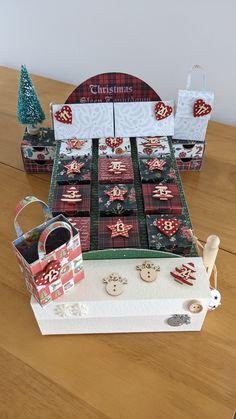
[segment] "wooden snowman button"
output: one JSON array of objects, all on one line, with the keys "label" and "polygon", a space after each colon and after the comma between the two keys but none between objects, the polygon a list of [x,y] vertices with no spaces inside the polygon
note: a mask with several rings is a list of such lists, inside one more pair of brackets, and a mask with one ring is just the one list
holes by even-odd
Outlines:
[{"label": "wooden snowman button", "polygon": [[111,273],[109,277],[103,279],[103,282],[106,283],[106,290],[109,295],[116,296],[122,294],[128,281],[126,280],[128,279],[122,278],[119,274],[115,273]]},{"label": "wooden snowman button", "polygon": [[145,261],[142,265],[138,265],[137,264],[136,269],[140,271],[140,275],[141,279],[147,282],[152,282],[156,280],[157,278],[157,272],[161,271],[160,270],[160,267],[155,265],[151,262]]},{"label": "wooden snowman button", "polygon": [[188,306],[189,311],[192,313],[197,314],[195,313],[200,313],[203,309],[203,307],[200,302],[196,301],[191,301]]}]

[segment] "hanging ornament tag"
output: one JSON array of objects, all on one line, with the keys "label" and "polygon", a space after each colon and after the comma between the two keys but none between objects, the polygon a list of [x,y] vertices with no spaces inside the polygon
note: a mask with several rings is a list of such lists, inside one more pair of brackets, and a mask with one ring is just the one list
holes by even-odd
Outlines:
[{"label": "hanging ornament tag", "polygon": [[174,235],[178,230],[180,226],[180,225],[179,221],[175,218],[167,219],[161,218],[156,220],[156,227],[164,234],[168,237],[170,237]]},{"label": "hanging ornament tag", "polygon": [[72,124],[72,110],[70,106],[66,105],[65,105],[58,111],[54,113],[55,119],[59,122],[60,122],[64,124]]},{"label": "hanging ornament tag", "polygon": [[193,113],[194,117],[200,117],[204,116],[208,114],[212,111],[212,109],[211,105],[207,104],[203,99],[198,99],[194,104]]},{"label": "hanging ornament tag", "polygon": [[161,120],[166,118],[170,116],[172,114],[173,110],[171,106],[167,105],[166,106],[163,102],[159,102],[155,104],[155,115],[157,120]]}]

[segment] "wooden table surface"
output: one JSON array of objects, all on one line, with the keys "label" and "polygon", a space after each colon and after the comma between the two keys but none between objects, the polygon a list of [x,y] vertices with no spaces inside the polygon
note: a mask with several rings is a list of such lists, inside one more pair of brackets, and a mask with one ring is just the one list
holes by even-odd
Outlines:
[{"label": "wooden table surface", "polygon": [[[217,311],[209,312],[201,332],[94,335],[41,336],[29,304],[29,296],[25,288],[24,282],[10,243],[15,237],[13,226],[13,210],[17,202],[27,195],[35,195],[47,202],[50,175],[28,175],[24,172],[20,152],[20,141],[23,130],[18,124],[16,116],[18,81],[18,71],[0,67],[1,118],[0,123],[1,148],[0,159],[1,218],[0,223],[1,244],[0,309],[0,418],[45,418],[82,419],[87,418],[142,419],[231,419],[235,408],[235,350],[234,295],[236,268],[235,247],[236,205],[236,128],[210,121],[207,136],[207,146],[203,170],[199,173],[182,173],[182,178],[187,201],[196,235],[204,242],[210,233],[221,237],[221,248],[217,261],[219,281],[219,289],[222,294],[222,305]],[[32,75],[42,105],[48,116],[45,126],[49,126],[49,102],[63,103],[74,86]],[[40,210],[32,206],[21,219],[25,229],[35,226],[41,222]]]}]

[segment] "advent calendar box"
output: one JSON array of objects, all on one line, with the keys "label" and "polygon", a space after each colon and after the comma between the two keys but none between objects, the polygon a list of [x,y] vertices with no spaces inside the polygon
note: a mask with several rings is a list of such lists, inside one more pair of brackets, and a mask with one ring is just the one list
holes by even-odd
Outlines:
[{"label": "advent calendar box", "polygon": [[99,211],[101,216],[118,215],[130,215],[136,213],[137,211],[136,197],[134,185],[132,184],[110,184],[106,185],[99,185]]},{"label": "advent calendar box", "polygon": [[[124,332],[178,332],[199,331],[202,327],[208,308],[210,297],[209,284],[202,258],[198,257],[178,258],[179,257],[166,257],[164,258],[152,258],[150,265],[148,260],[142,257],[130,259],[125,259],[103,260],[84,260],[85,281],[81,281],[69,294],[63,296],[43,309],[39,305],[33,297],[31,300],[31,305],[42,334],[46,335],[55,334],[119,333]],[[185,265],[185,275],[196,279],[190,279],[191,286],[184,283],[178,283],[172,275],[177,269],[182,269]],[[147,281],[149,271],[151,281]]]},{"label": "advent calendar box", "polygon": [[184,171],[182,170],[189,171],[196,171],[201,169],[203,161],[205,149],[205,145],[206,145],[205,141],[189,141],[176,139],[172,139],[172,144],[176,160],[177,165],[179,170]]},{"label": "advent calendar box", "polygon": [[54,160],[56,146],[56,142],[54,138],[54,131],[50,128],[40,128],[38,135],[30,135],[26,129],[23,137],[21,143],[21,150],[24,167],[27,173],[51,173],[52,171]]}]

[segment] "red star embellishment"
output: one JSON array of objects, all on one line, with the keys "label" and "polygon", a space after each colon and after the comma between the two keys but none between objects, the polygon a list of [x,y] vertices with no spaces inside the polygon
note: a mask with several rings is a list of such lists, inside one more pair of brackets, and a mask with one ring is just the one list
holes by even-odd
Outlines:
[{"label": "red star embellishment", "polygon": [[105,191],[105,192],[109,197],[109,201],[112,202],[116,200],[123,201],[125,200],[124,196],[127,192],[129,190],[124,190],[119,188],[118,186],[114,186],[112,190],[110,191]]},{"label": "red star embellishment", "polygon": [[66,165],[63,166],[67,169],[67,175],[73,174],[76,173],[81,173],[81,169],[84,165],[84,163],[79,163],[75,160],[72,161],[72,162]]},{"label": "red star embellishment", "polygon": [[158,171],[163,171],[163,169],[166,164],[166,162],[157,158],[154,159],[146,162],[144,163],[149,166],[149,171],[160,170]]},{"label": "red star embellishment", "polygon": [[73,140],[68,140],[67,142],[67,146],[69,150],[74,149],[79,149],[84,145],[85,141],[83,140],[71,139]]},{"label": "red star embellishment", "polygon": [[129,237],[129,230],[133,228],[133,226],[132,225],[124,224],[122,220],[120,219],[118,219],[116,223],[117,224],[111,225],[107,225],[108,228],[112,231],[111,238],[117,237],[118,236]]}]

